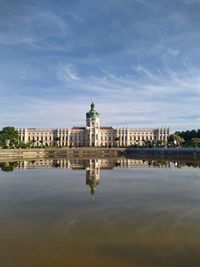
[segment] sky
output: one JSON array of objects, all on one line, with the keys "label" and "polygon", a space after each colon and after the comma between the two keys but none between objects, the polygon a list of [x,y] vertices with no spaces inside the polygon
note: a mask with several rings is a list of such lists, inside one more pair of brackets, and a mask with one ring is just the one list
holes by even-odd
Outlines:
[{"label": "sky", "polygon": [[90,108],[91,100],[95,102],[97,110],[100,114],[101,126],[126,127],[134,128],[157,127],[169,126],[172,132],[176,130],[196,129],[200,128],[200,0],[55,0],[0,0],[0,128],[7,126],[21,127],[64,128],[76,126],[85,126],[85,114]]}]

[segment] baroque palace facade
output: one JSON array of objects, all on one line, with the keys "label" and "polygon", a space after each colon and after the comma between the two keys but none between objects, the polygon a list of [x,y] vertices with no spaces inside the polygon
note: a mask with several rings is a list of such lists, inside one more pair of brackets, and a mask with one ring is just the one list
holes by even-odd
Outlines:
[{"label": "baroque palace facade", "polygon": [[25,128],[17,129],[21,141],[26,143],[31,142],[33,143],[33,146],[55,146],[78,147],[106,147],[121,146],[142,145],[148,141],[152,143],[156,143],[158,141],[164,142],[168,140],[169,134],[169,128],[166,127],[153,129],[151,128],[121,128],[115,129],[111,127],[100,127],[100,119],[99,121],[100,114],[96,111],[94,103],[92,103],[90,111],[86,113],[86,127],[79,127],[56,129]]}]

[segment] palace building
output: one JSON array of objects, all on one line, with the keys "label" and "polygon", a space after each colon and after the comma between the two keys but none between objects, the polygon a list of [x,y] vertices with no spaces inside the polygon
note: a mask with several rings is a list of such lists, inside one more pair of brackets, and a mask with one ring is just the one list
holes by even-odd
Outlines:
[{"label": "palace building", "polygon": [[93,104],[92,102],[90,111],[86,113],[86,127],[79,127],[56,129],[27,128],[15,129],[19,132],[20,141],[27,143],[31,143],[35,146],[49,146],[84,147],[109,147],[118,146],[123,147],[135,145],[141,146],[148,142],[152,143],[156,143],[157,141],[166,142],[169,136],[169,128],[166,127],[153,129],[151,128],[125,128],[101,127],[100,124],[100,114],[96,111],[94,102]]}]

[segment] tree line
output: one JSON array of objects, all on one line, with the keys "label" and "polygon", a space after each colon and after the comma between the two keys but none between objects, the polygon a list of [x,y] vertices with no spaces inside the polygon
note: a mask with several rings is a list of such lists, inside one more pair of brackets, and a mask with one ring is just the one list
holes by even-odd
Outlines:
[{"label": "tree line", "polygon": [[13,127],[7,126],[9,127],[4,127],[0,133],[0,145],[2,148],[13,147],[11,146],[16,147],[17,147],[17,146],[19,142],[19,135],[17,131],[16,131],[14,127]]},{"label": "tree line", "polygon": [[184,146],[185,147],[200,147],[200,129],[196,130],[192,129],[194,130],[178,131],[177,130],[174,134],[170,135],[168,142],[169,143],[175,142],[175,144]]}]

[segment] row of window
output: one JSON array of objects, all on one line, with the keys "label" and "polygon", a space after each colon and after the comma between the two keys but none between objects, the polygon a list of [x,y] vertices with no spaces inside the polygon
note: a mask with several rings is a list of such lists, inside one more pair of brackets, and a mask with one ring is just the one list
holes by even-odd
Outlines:
[{"label": "row of window", "polygon": [[[127,134],[132,135],[137,135],[135,134],[142,135],[140,134],[145,135],[151,135],[154,133],[150,132],[145,132],[147,133],[141,132],[143,133],[139,132],[118,132],[119,136],[120,134],[125,135]],[[26,134],[31,135],[51,135],[55,133],[51,132],[29,132]],[[62,132],[64,133],[57,132],[57,135],[63,135],[61,134],[69,135],[67,134],[76,135],[82,135],[86,133],[84,132],[80,132],[76,133],[70,132],[72,133],[66,132]],[[114,132],[101,132],[101,135],[113,135],[116,133]],[[19,134],[23,135],[26,133],[24,132],[19,132]],[[158,132],[161,134],[165,134],[165,132]]]},{"label": "row of window", "polygon": [[[59,137],[57,140],[57,137],[51,138],[51,136],[49,137],[41,137],[38,136],[34,137],[28,137],[28,141],[55,141],[59,142],[64,141],[68,141],[68,138],[64,138],[64,137],[59,139]],[[153,139],[152,137],[148,138],[143,137],[139,136],[130,137],[129,140],[126,135],[125,137],[122,137],[115,141],[143,141],[147,140],[152,141]],[[76,136],[71,136],[70,139],[70,141],[80,141],[84,142],[89,140],[89,136],[87,139],[83,138],[76,138]],[[101,137],[101,141],[113,141],[113,137],[112,139],[109,135],[108,139],[107,137]],[[23,137],[20,139],[23,141],[25,141],[25,138]],[[96,137],[96,140],[98,140],[98,137]],[[153,138],[156,139],[156,138],[157,137]]]},{"label": "row of window", "polygon": [[[72,133],[71,132],[70,137],[74,139],[75,138],[80,139],[81,137],[86,139],[87,137],[89,140],[89,134],[83,133],[85,134],[77,133]],[[146,137],[152,137],[152,133],[141,133],[143,134],[135,133],[130,133],[129,136],[131,138],[132,136],[136,137],[138,136],[142,137],[146,135]],[[51,138],[53,134],[49,133],[45,133],[41,134],[40,132],[40,137],[43,138]],[[54,135],[55,138],[55,136],[62,139],[62,140],[67,139],[69,135],[65,134],[67,135]],[[39,133],[28,133],[28,138],[33,138],[39,135]],[[105,137],[109,135],[109,137],[115,137],[115,135],[110,133],[101,133],[101,137],[105,136]],[[127,137],[128,135],[126,134],[121,134],[117,136],[120,138]],[[159,136],[162,137],[167,136],[163,133],[160,133]],[[92,138],[94,137],[94,134],[91,134]],[[96,139],[98,139],[98,135],[96,135]],[[22,133],[21,136],[24,136],[24,133]]]},{"label": "row of window", "polygon": [[[82,135],[77,135],[71,134],[70,137],[70,139],[84,139],[88,138],[89,140],[89,133],[87,136],[86,134]],[[46,141],[48,137],[51,141],[52,135],[47,136],[47,135],[38,136],[32,135],[30,136],[28,136],[28,140],[30,140],[34,138],[34,137],[37,138],[42,138],[40,139],[44,138]],[[64,140],[63,141],[68,139],[68,135],[64,136],[61,136],[57,135],[59,136],[54,136],[54,140],[56,138],[60,138],[60,140]],[[143,136],[139,135],[139,136],[134,134],[134,136],[130,135],[129,137],[131,141],[131,138],[138,138],[143,137],[141,138],[145,137],[145,136]],[[119,138],[128,138],[127,135],[121,135],[119,136],[117,137]],[[101,138],[107,138],[107,137],[106,133],[105,136],[101,135]],[[146,138],[149,137],[150,137],[151,139],[152,135],[147,135],[146,134]],[[164,137],[166,135],[161,135],[160,133],[160,137]],[[92,133],[91,138],[94,138],[94,134],[93,135]],[[98,139],[98,135],[96,135],[96,139]],[[109,135],[109,138],[111,138],[111,135]],[[22,135],[23,137],[25,136],[23,135]],[[113,135],[112,137],[114,137]]]},{"label": "row of window", "polygon": [[[153,137],[147,137],[146,135],[146,139],[143,135],[142,137],[140,136],[133,136],[135,137],[130,136],[128,139],[126,135],[125,137],[118,138],[120,139],[117,141],[124,141],[122,140],[127,141],[137,141],[135,140],[142,141],[152,141],[153,140]],[[157,138],[155,137],[154,137],[155,140]]]}]

